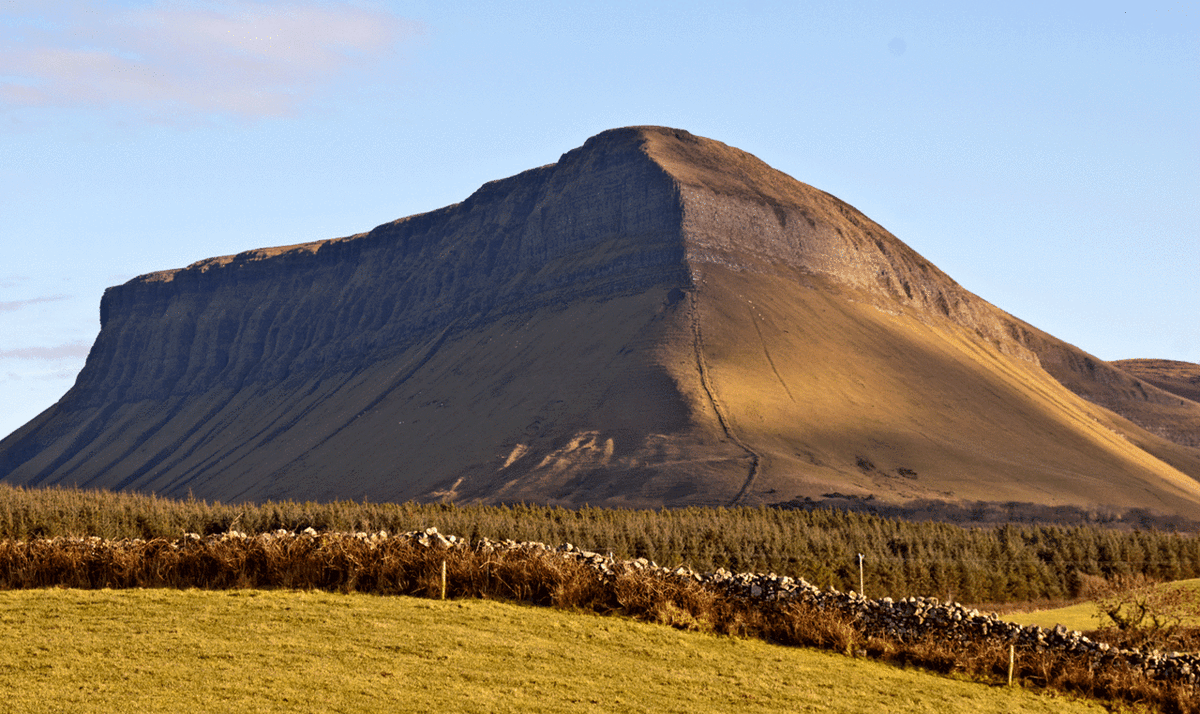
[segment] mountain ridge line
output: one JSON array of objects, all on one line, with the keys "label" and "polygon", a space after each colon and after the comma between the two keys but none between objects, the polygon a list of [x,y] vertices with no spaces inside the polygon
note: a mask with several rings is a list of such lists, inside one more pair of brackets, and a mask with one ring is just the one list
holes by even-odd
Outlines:
[{"label": "mountain ridge line", "polygon": [[0,477],[19,485],[66,484],[197,495],[221,500],[348,497],[637,506],[785,502],[832,492],[887,501],[1014,501],[1084,507],[1142,508],[1196,518],[1200,512],[1200,403],[1053,338],[970,293],[886,230],[843,201],[782,174],[746,152],[672,128],[629,127],[602,132],[550,164],[486,183],[461,203],[400,219],[348,237],[248,251],[141,276],[104,292],[100,333],[75,386],[54,406],[0,442]]}]

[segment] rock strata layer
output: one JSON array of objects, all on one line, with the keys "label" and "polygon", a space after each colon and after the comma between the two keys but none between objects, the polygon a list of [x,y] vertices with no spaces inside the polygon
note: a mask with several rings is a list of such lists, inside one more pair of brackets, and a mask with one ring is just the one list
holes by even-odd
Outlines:
[{"label": "rock strata layer", "polygon": [[486,184],[461,203],[336,240],[250,251],[143,276],[106,291],[101,306],[101,332],[75,385],[57,404],[0,443],[0,478],[21,485],[69,484],[228,500],[363,498],[658,506],[774,503],[836,492],[900,503],[916,499],[1008,501],[1200,515],[1200,404],[1056,340],[972,295],[880,226],[843,201],[782,174],[745,152],[674,129],[635,127],[604,132],[547,166]]}]

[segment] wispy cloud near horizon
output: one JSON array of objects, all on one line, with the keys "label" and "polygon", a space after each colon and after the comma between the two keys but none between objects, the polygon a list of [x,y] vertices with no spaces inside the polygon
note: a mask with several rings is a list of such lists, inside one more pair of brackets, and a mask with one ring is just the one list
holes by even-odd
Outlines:
[{"label": "wispy cloud near horizon", "polygon": [[22,359],[43,361],[86,358],[89,353],[92,343],[88,341],[74,341],[57,345],[28,347],[0,350],[0,359]]},{"label": "wispy cloud near horizon", "polygon": [[401,41],[420,32],[420,25],[384,11],[345,2],[318,2],[313,0],[279,3],[238,0],[215,2],[155,0],[124,7],[71,1],[7,4],[8,10],[0,10],[0,108],[33,107],[71,107],[131,109],[149,118],[167,120],[219,115],[250,118],[293,116],[305,101],[353,70],[368,67],[391,55]]},{"label": "wispy cloud near horizon", "polygon": [[0,313],[14,311],[36,304],[61,301],[70,298],[66,295],[58,294],[33,298],[22,300],[0,302]]}]

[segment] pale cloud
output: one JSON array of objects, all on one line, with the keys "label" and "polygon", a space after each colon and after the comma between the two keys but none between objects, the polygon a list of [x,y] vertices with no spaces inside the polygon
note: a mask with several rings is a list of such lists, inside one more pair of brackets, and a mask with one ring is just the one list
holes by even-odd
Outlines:
[{"label": "pale cloud", "polygon": [[86,358],[90,351],[91,343],[86,341],[75,341],[58,345],[29,347],[0,350],[0,359],[9,358],[23,359],[44,361]]},{"label": "pale cloud", "polygon": [[31,305],[50,302],[55,302],[67,299],[70,296],[62,295],[51,295],[23,300],[0,302],[0,313],[5,312],[15,311]]},{"label": "pale cloud", "polygon": [[[0,381],[0,386],[6,382],[60,382],[64,380],[72,380],[76,378],[81,370],[77,367],[67,367],[61,369],[19,373],[13,372],[8,372],[5,379]],[[0,427],[1,433],[4,427]],[[0,439],[4,435],[0,433]]]},{"label": "pale cloud", "polygon": [[0,107],[55,107],[130,108],[158,118],[222,115],[248,118],[292,115],[310,97],[352,72],[374,66],[394,53],[402,41],[420,32],[420,26],[385,11],[356,4],[307,0],[277,3],[236,0],[224,2],[177,2],[155,0],[130,6],[78,2],[0,3]]}]

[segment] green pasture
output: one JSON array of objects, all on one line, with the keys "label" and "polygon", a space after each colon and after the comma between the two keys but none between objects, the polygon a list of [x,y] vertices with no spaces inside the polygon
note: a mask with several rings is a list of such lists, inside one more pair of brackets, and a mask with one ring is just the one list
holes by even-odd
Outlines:
[{"label": "green pasture", "polygon": [[[1100,615],[1095,601],[1085,601],[1067,606],[1050,609],[1013,612],[1003,615],[1004,619],[1024,625],[1035,624],[1044,627],[1052,627],[1061,624],[1072,630],[1085,631],[1098,629],[1102,627],[1110,627],[1114,624],[1106,616]],[[1200,578],[1163,584],[1156,587],[1169,588],[1188,588],[1200,593]],[[1181,619],[1181,624],[1191,626],[1200,626],[1200,610],[1177,612]]]},{"label": "green pasture", "polygon": [[0,696],[8,712],[468,712],[940,712],[1102,712],[1101,705],[1050,693],[967,682],[830,653],[689,632],[622,619],[483,601],[444,601],[292,591],[34,590],[0,592]]}]

